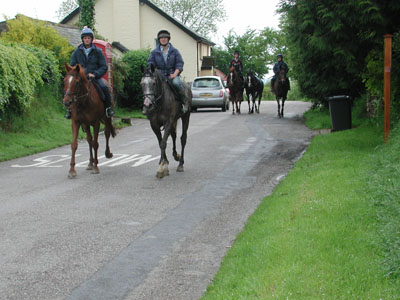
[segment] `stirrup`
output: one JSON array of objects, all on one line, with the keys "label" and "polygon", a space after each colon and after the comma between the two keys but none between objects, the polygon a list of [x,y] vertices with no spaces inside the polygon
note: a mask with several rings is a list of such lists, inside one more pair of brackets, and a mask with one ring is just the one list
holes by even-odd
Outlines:
[{"label": "stirrup", "polygon": [[112,108],[113,107],[109,107],[107,108],[106,109],[106,116],[107,118],[111,118],[114,114],[114,112]]},{"label": "stirrup", "polygon": [[71,119],[71,111],[68,109],[67,108],[64,118],[67,119]]}]

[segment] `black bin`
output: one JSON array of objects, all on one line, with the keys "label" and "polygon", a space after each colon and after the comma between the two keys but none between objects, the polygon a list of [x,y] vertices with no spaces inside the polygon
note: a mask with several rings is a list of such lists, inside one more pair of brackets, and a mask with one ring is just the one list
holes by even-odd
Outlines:
[{"label": "black bin", "polygon": [[337,95],[339,96],[334,96],[326,98],[329,104],[330,115],[332,124],[331,132],[343,130],[350,129],[352,128],[351,105],[351,97],[346,95]]}]

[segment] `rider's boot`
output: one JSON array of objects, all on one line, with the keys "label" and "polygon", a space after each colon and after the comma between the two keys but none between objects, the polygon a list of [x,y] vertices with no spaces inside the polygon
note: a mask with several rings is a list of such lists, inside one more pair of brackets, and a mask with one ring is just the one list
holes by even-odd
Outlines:
[{"label": "rider's boot", "polygon": [[67,108],[66,111],[64,118],[69,119],[71,119],[71,113],[70,109]]},{"label": "rider's boot", "polygon": [[105,96],[105,110],[106,116],[107,118],[111,118],[114,114],[114,112],[112,106],[112,102],[110,93],[108,91]]},{"label": "rider's boot", "polygon": [[185,114],[189,109],[189,105],[188,100],[186,96],[184,91],[181,91],[179,94],[180,99],[182,103],[182,112]]}]

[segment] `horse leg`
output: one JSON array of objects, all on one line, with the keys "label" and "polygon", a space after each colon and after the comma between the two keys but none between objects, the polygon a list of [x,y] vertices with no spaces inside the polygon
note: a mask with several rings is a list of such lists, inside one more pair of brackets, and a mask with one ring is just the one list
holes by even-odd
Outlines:
[{"label": "horse leg", "polygon": [[100,126],[100,122],[96,122],[93,126],[93,132],[94,130],[92,144],[94,152],[93,167],[92,174],[99,174],[100,172],[98,166],[98,149],[99,145],[98,142],[98,138]]},{"label": "horse leg", "polygon": [[277,96],[276,99],[278,106],[278,117],[281,118],[280,108],[280,104],[279,99]]},{"label": "horse leg", "polygon": [[89,147],[89,154],[90,156],[88,165],[86,169],[87,170],[93,170],[93,160],[94,162],[93,155],[93,140],[90,129],[90,126],[88,126],[84,124],[82,124],[82,127],[85,133],[86,133],[86,137]]},{"label": "horse leg", "polygon": [[69,178],[71,179],[76,177],[77,175],[75,168],[75,155],[78,145],[78,140],[77,142],[79,130],[80,126],[78,122],[74,121],[72,121],[72,134],[73,136],[71,144],[71,149],[72,151],[70,163],[70,167],[68,177]]},{"label": "horse leg", "polygon": [[180,155],[177,153],[176,148],[176,141],[177,131],[176,129],[177,123],[175,120],[174,124],[171,129],[171,136],[173,144],[173,156],[176,162],[180,160]]},{"label": "horse leg", "polygon": [[286,98],[284,98],[282,99],[281,114],[282,119],[284,116],[284,112],[283,114],[284,110],[284,105]]},{"label": "horse leg", "polygon": [[233,98],[231,97],[233,96],[229,96],[230,98],[230,100],[232,104],[232,113],[234,116],[235,112],[235,102]]},{"label": "horse leg", "polygon": [[184,170],[184,166],[183,168],[184,162],[184,151],[187,139],[187,132],[189,125],[189,121],[190,115],[184,115],[186,116],[182,117],[182,126],[181,145],[181,153],[178,167],[177,168],[177,172],[183,172]]},{"label": "horse leg", "polygon": [[167,140],[171,132],[171,124],[167,124],[164,128],[164,134],[161,140],[159,146],[160,144],[161,153],[160,164],[156,174],[156,177],[160,179],[164,177],[169,175],[168,165],[169,163],[166,154]]},{"label": "horse leg", "polygon": [[107,118],[105,122],[105,132],[106,144],[105,157],[108,158],[108,159],[113,157],[113,153],[110,150],[109,144],[109,140],[111,132],[111,127],[109,126],[112,126],[111,121],[111,119]]},{"label": "horse leg", "polygon": [[251,110],[250,106],[251,108],[250,99],[251,94],[247,94],[246,92],[248,104],[248,110],[249,108],[248,112],[250,115],[251,111]]}]

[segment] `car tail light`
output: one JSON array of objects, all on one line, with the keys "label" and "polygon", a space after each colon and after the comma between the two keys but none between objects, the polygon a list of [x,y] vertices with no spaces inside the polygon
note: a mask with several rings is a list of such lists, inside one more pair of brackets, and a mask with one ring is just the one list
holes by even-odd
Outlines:
[{"label": "car tail light", "polygon": [[222,91],[221,89],[220,92],[219,97],[223,97],[224,93],[223,89]]}]

